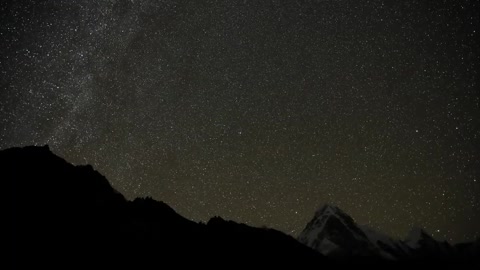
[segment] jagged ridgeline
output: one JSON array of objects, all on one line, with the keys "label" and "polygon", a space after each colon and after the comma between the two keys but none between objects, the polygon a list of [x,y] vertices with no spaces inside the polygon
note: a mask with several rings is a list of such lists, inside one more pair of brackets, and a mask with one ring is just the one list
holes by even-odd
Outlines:
[{"label": "jagged ridgeline", "polygon": [[[330,267],[342,264],[368,263],[382,266],[404,266],[421,263],[435,264],[448,262],[474,264],[478,249],[478,241],[461,247],[450,247],[458,254],[440,262],[440,253],[430,252],[428,241],[424,245],[422,241],[392,243],[356,225],[351,218],[336,207],[326,206],[319,210],[297,240],[279,231],[265,228],[256,228],[215,217],[206,224],[191,221],[181,216],[165,203],[142,197],[129,202],[110,185],[106,178],[89,166],[74,166],[51,152],[48,147],[31,147],[0,150],[1,178],[7,200],[7,260],[2,260],[5,265],[2,269],[14,269],[53,268],[64,269],[105,267],[109,269],[172,268],[187,266],[222,268],[269,266],[300,267],[313,266],[317,268]],[[426,249],[429,257],[413,257],[408,254],[423,254],[412,250]],[[409,251],[397,257],[397,251],[405,248]]]},{"label": "jagged ridgeline", "polygon": [[413,228],[406,238],[402,240],[393,238],[366,226],[359,225],[347,214],[337,207],[332,205],[327,204],[320,208],[298,237],[299,241],[327,256],[334,258],[342,259],[346,257],[365,258],[375,258],[398,262],[403,261],[421,260],[426,261],[436,260],[456,262],[474,261],[480,252],[480,241],[452,245],[445,241],[438,241],[423,230],[419,228]]},{"label": "jagged ridgeline", "polygon": [[95,268],[99,267],[136,269],[144,266],[159,268],[196,265],[200,266],[225,267],[241,265],[253,267],[259,263],[278,264],[308,264],[328,261],[325,257],[300,243],[292,237],[272,229],[256,228],[213,217],[207,224],[193,222],[181,216],[166,204],[149,198],[129,201],[111,187],[106,178],[89,166],[74,166],[52,153],[48,147],[24,147],[0,151],[0,160],[3,184],[7,186],[9,233],[9,251],[15,268],[31,269],[41,267],[69,269],[79,267]]}]

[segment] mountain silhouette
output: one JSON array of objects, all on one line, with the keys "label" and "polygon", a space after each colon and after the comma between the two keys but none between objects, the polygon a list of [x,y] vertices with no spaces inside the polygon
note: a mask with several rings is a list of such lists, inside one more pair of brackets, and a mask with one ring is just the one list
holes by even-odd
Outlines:
[{"label": "mountain silhouette", "polygon": [[224,261],[233,266],[252,266],[264,264],[293,264],[297,265],[329,261],[321,255],[300,243],[293,238],[276,230],[256,228],[215,217],[206,224],[193,222],[181,216],[165,203],[156,201],[150,198],[138,198],[132,201],[128,201],[110,185],[106,178],[89,166],[74,166],[52,153],[48,147],[23,147],[0,151],[0,157],[2,184],[7,186],[9,232],[9,250],[14,268],[30,268],[44,266],[51,268],[103,267],[114,268],[163,267],[172,264],[176,266],[204,266],[221,267]]},{"label": "mountain silhouette", "polygon": [[410,263],[441,264],[449,263],[454,264],[470,264],[478,263],[480,252],[479,240],[471,243],[452,245],[445,241],[438,241],[421,228],[413,228],[404,240],[395,239],[366,226],[358,225],[353,218],[334,205],[326,204],[320,208],[298,237],[299,242],[303,243],[322,254],[340,260],[350,259],[349,260],[377,262],[388,261],[392,263]]},{"label": "mountain silhouette", "polygon": [[[339,254],[346,260],[338,260],[317,252],[318,248],[309,242],[304,245],[292,237],[273,229],[253,227],[215,217],[205,224],[194,222],[183,217],[165,203],[148,198],[140,198],[130,201],[112,187],[106,178],[89,166],[75,166],[52,153],[48,147],[29,146],[21,148],[12,148],[0,151],[0,177],[7,203],[7,257],[11,259],[3,262],[12,266],[1,268],[28,269],[37,268],[58,269],[97,268],[120,269],[198,267],[221,268],[246,267],[310,267],[321,268],[360,262],[346,247],[350,246],[356,249],[376,250],[376,246],[367,241],[368,236],[344,213],[337,208],[328,207],[317,213],[316,217],[335,212],[341,219],[340,224],[347,219],[348,229],[343,228],[333,220],[326,222],[324,227],[338,233],[337,238],[328,240],[337,245],[340,240],[345,245]],[[362,262],[375,263],[385,266],[404,266],[411,262],[406,260],[404,264],[378,258],[374,253],[366,252]],[[467,243],[458,248],[474,257],[478,249],[478,243]],[[315,219],[307,227],[316,232],[320,223]],[[366,235],[360,236],[366,243],[357,242],[357,233]],[[319,234],[305,234],[306,239],[315,238]],[[324,240],[313,239],[318,244]]]}]

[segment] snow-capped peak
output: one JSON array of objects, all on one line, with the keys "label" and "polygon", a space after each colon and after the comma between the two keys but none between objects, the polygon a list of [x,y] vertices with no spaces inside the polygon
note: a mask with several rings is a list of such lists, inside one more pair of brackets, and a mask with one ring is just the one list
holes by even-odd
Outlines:
[{"label": "snow-capped peak", "polygon": [[307,225],[298,238],[303,242],[310,246],[318,237],[319,233],[323,232],[327,223],[332,219],[334,219],[345,225],[345,227],[349,228],[351,223],[354,223],[353,219],[336,206],[329,204],[325,204],[317,210],[314,217]]},{"label": "snow-capped peak", "polygon": [[447,242],[440,242],[436,240],[424,230],[419,228],[412,229],[404,241],[392,238],[369,227],[359,225],[348,215],[336,206],[330,204],[326,204],[315,212],[315,215],[298,237],[300,242],[327,256],[339,257],[346,256],[370,256],[388,259],[417,258],[434,254],[443,254],[446,256],[451,255],[454,248]]},{"label": "snow-capped peak", "polygon": [[365,226],[360,226],[348,215],[339,208],[330,204],[326,204],[315,212],[315,216],[307,225],[298,238],[299,241],[325,255],[332,255],[346,253],[353,254],[357,256],[379,256],[388,259],[396,259],[398,255],[409,250],[401,241],[392,239],[392,238],[373,229]]},{"label": "snow-capped peak", "polygon": [[339,208],[333,205],[329,204],[325,204],[317,210],[315,214],[315,218],[326,215],[334,215],[338,213],[341,213],[345,215]]},{"label": "snow-capped peak", "polygon": [[298,237],[299,241],[313,248],[326,255],[337,253],[345,251],[344,245],[350,245],[356,249],[355,252],[361,253],[374,248],[365,234],[356,224],[352,218],[337,207],[329,204],[326,204],[316,211],[314,218],[310,221],[302,232]]},{"label": "snow-capped peak", "polygon": [[333,213],[338,210],[339,210],[339,208],[333,205],[329,204],[324,204],[323,206],[319,208],[316,212],[316,215],[320,214],[329,213]]}]

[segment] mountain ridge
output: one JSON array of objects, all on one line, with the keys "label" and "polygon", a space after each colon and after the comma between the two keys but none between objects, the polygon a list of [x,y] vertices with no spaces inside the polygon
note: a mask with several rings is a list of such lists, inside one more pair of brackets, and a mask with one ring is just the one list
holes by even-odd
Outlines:
[{"label": "mountain ridge", "polygon": [[216,218],[211,219],[207,224],[199,223],[186,219],[165,203],[148,198],[138,198],[130,202],[112,187],[106,178],[88,165],[74,166],[51,152],[48,147],[31,147],[13,148],[0,151],[0,171],[2,175],[2,184],[7,186],[7,214],[11,263],[17,268],[24,269],[41,266],[64,269],[65,265],[75,268],[72,262],[79,263],[83,267],[99,266],[111,268],[131,268],[157,266],[173,263],[178,266],[207,265],[218,263],[220,259],[238,261],[239,265],[247,266],[257,263],[291,264],[321,262],[328,263],[328,259],[299,243],[294,238],[276,230],[256,228],[234,222]]},{"label": "mountain ridge", "polygon": [[[112,187],[106,178],[89,165],[74,166],[51,152],[48,147],[29,146],[21,148],[12,148],[0,151],[0,172],[7,200],[7,237],[9,261],[17,270],[43,266],[55,269],[95,267],[117,268],[121,269],[170,265],[191,266],[224,267],[224,261],[233,262],[235,266],[298,266],[319,265],[323,267],[356,264],[360,263],[351,251],[342,254],[347,260],[339,261],[323,255],[282,232],[267,228],[257,228],[218,217],[213,217],[205,224],[186,219],[165,203],[151,198],[138,198],[130,201]],[[336,218],[342,217],[350,226],[346,233],[358,240],[354,234],[362,231],[346,213],[333,206],[322,211]],[[365,261],[371,265],[391,266],[390,262],[371,256]],[[462,245],[462,250],[475,254],[478,243]],[[324,225],[332,226],[328,219]],[[366,239],[367,235],[363,234],[359,239]]]},{"label": "mountain ridge", "polygon": [[[397,239],[364,225],[359,225],[347,214],[339,208],[327,203],[322,206],[315,212],[314,216],[297,238],[302,243],[324,255],[335,258],[343,258],[347,256],[354,257],[368,257],[395,261],[402,260],[410,260],[440,258],[444,260],[458,261],[460,258],[465,259],[474,260],[474,256],[467,255],[461,248],[462,244],[453,245],[445,241],[439,241],[435,239],[422,228],[413,227],[404,239]],[[473,246],[478,245],[479,240],[469,243]],[[474,252],[480,252],[480,249],[474,249]]]}]

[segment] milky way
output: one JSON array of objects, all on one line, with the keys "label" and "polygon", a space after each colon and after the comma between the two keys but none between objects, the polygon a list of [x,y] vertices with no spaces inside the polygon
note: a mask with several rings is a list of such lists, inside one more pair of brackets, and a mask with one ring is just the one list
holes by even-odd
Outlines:
[{"label": "milky way", "polygon": [[422,226],[437,238],[459,241],[480,237],[480,93],[478,84],[480,7],[477,1],[166,1],[1,1],[1,38],[0,147],[49,144],[55,153],[76,164],[90,163],[109,179],[113,186],[128,197],[149,196],[165,202],[191,220],[205,220],[216,215],[257,226],[269,226],[296,236],[322,203],[335,203],[358,221],[402,238],[412,226]]}]

